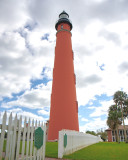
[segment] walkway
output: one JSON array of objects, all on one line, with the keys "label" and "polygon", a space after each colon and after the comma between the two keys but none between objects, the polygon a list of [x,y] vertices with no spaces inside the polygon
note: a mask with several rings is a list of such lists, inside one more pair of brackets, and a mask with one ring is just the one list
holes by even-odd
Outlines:
[{"label": "walkway", "polygon": [[[50,158],[45,158],[45,160],[69,160],[67,159],[62,159]],[[70,158],[70,160],[71,160],[71,159]]]}]

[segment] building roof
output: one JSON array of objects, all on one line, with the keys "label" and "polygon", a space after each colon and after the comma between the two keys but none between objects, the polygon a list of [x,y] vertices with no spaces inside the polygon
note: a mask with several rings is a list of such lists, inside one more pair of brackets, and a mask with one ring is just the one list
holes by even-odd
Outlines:
[{"label": "building roof", "polygon": [[[120,129],[124,129],[124,126],[122,125],[121,125],[117,128]],[[128,129],[128,125],[125,125],[125,130],[126,129]]]},{"label": "building roof", "polygon": [[[124,126],[123,125],[119,125],[118,130],[124,130]],[[104,131],[109,131],[113,129],[109,128]],[[128,125],[125,125],[125,129],[127,129],[128,131]]]},{"label": "building roof", "polygon": [[64,11],[63,12],[59,14],[59,16],[60,18],[60,15],[65,14],[68,16],[69,19],[69,15]]}]

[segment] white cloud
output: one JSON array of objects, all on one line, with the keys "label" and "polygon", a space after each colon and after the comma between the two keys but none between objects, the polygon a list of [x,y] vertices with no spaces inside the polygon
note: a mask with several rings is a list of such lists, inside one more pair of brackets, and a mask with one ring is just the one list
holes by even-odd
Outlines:
[{"label": "white cloud", "polygon": [[[127,63],[126,59],[128,59],[128,55],[126,52],[126,48],[123,47],[127,45],[123,41],[122,35],[125,35],[128,30],[128,29],[126,29],[120,32],[114,31],[113,28],[112,30],[113,24],[117,30],[117,28],[114,22],[112,25],[108,25],[104,24],[100,25],[96,25],[96,29],[92,27],[91,28],[91,24],[89,24],[89,29],[85,27],[85,31],[87,29],[88,33],[87,34],[83,32],[83,39],[80,41],[74,38],[75,47],[76,50],[74,55],[75,59],[75,65],[77,93],[79,105],[83,105],[87,104],[89,100],[94,98],[95,95],[108,94],[106,95],[111,96],[115,93],[114,92],[123,88],[123,90],[128,90],[127,81],[127,74],[128,74],[127,70],[123,73],[124,72],[119,73],[120,68],[119,68],[122,64]],[[88,84],[86,81],[88,77],[93,77],[95,74],[95,77],[101,78],[101,79],[98,84],[94,77],[93,79],[93,83],[91,83],[91,79]],[[99,36],[99,32],[106,30],[109,35],[107,35],[107,38],[103,36]],[[118,39],[114,40],[117,35],[121,45],[118,45],[117,40]],[[99,66],[103,65],[101,64],[104,64],[104,70],[102,71]],[[118,24],[125,23],[127,22],[123,21],[122,22],[118,22]],[[89,41],[85,39],[85,37],[90,37]],[[94,36],[93,36],[92,32],[95,32]],[[95,26],[92,22],[93,26]],[[106,34],[105,31],[104,34]]]},{"label": "white cloud", "polygon": [[85,118],[81,118],[81,121],[86,122],[90,121],[89,120]]},{"label": "white cloud", "polygon": [[106,122],[106,118],[105,120],[101,120],[101,118],[96,118],[89,121],[89,122],[82,126],[80,126],[80,131],[83,132],[88,131],[86,130],[93,131],[97,131],[98,129],[105,128],[103,129],[107,128]]},{"label": "white cloud", "polygon": [[3,0],[5,1],[0,1],[0,32],[5,32],[3,31],[10,30],[8,31],[16,29],[24,25],[29,18],[30,18],[27,11],[27,4],[25,0],[20,1],[18,0],[13,0],[7,1],[9,0]]},{"label": "white cloud", "polygon": [[[49,54],[51,47],[46,48],[42,46],[39,51],[37,50],[33,55],[30,50],[29,51],[27,47],[26,49],[26,42],[25,38],[21,37],[19,33],[17,32],[8,32],[0,36],[0,52],[3,54],[0,54],[0,76],[1,74],[0,81],[0,97],[4,96],[11,97],[12,93],[19,93],[20,91],[24,91],[25,89],[29,89],[31,84],[30,81],[32,79],[41,79],[44,77],[49,78],[47,79],[52,79],[52,71],[53,59],[51,58],[52,59],[48,58],[53,56],[53,54]],[[45,72],[43,76],[41,75],[44,67],[45,67]]]},{"label": "white cloud", "polygon": [[41,115],[49,115],[51,113],[49,111],[43,110],[38,110],[38,114]]},{"label": "white cloud", "polygon": [[29,108],[32,109],[38,109],[38,108],[40,109],[45,107],[49,107],[50,105],[50,99],[51,89],[52,83],[50,80],[47,84],[47,85],[42,84],[38,85],[35,89],[28,90],[27,89],[23,95],[19,96],[17,100],[11,101],[7,103],[3,103],[2,106],[4,108],[10,108],[14,106],[23,107]]},{"label": "white cloud", "polygon": [[90,109],[94,109],[94,113],[93,111],[90,115],[90,117],[99,117],[103,115],[107,115],[106,116],[108,115],[108,111],[109,107],[113,104],[113,100],[109,100],[111,101],[102,101],[100,102],[101,106],[97,107],[87,107]]}]

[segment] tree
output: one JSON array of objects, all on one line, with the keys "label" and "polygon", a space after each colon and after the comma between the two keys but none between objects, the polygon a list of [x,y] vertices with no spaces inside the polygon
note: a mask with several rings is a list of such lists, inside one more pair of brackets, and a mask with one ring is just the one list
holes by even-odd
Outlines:
[{"label": "tree", "polygon": [[105,130],[104,132],[101,128],[101,130],[97,132],[97,135],[100,135],[101,139],[104,141],[108,140],[107,139],[107,134]]},{"label": "tree", "polygon": [[111,105],[109,108],[108,118],[107,121],[107,125],[113,130],[115,131],[113,132],[117,133],[116,135],[115,133],[116,137],[117,142],[119,142],[118,135],[118,127],[120,125],[121,125],[122,121],[121,117],[122,119],[121,113],[121,109],[116,106],[118,105]]},{"label": "tree", "polygon": [[121,109],[122,117],[123,124],[124,128],[124,136],[126,142],[127,137],[126,136],[126,132],[124,120],[125,116],[125,112],[124,111],[127,98],[127,94],[125,92],[121,91],[116,91],[118,92],[115,92],[113,99],[117,106],[117,107]]},{"label": "tree", "polygon": [[128,118],[128,97],[125,101],[124,110],[124,118]]},{"label": "tree", "polygon": [[86,133],[93,135],[97,136],[95,135],[97,134],[93,131],[86,131]]}]

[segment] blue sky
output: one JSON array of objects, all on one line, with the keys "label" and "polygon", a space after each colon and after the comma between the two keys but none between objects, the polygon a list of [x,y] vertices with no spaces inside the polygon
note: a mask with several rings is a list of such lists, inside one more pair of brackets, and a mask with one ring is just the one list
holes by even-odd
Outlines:
[{"label": "blue sky", "polygon": [[[128,4],[127,0],[83,0],[79,1],[67,0],[63,1],[55,0],[30,0],[32,1],[24,0],[9,0],[11,1],[3,0],[0,3],[0,83],[0,116],[2,116],[5,110],[8,114],[12,112],[14,117],[15,114],[25,116],[43,121],[47,121],[49,118],[50,104],[50,97],[52,85],[52,72],[54,64],[54,57],[56,41],[56,36],[55,23],[58,18],[58,15],[64,10],[68,13],[73,25],[72,34],[72,46],[74,53],[74,65],[76,77],[76,90],[79,109],[79,121],[80,131],[95,130],[107,128],[106,122],[109,106],[113,104],[112,95],[118,90],[122,90],[128,93],[128,45],[128,22],[127,18],[128,12],[127,8]],[[125,124],[128,124],[127,119]]]}]

